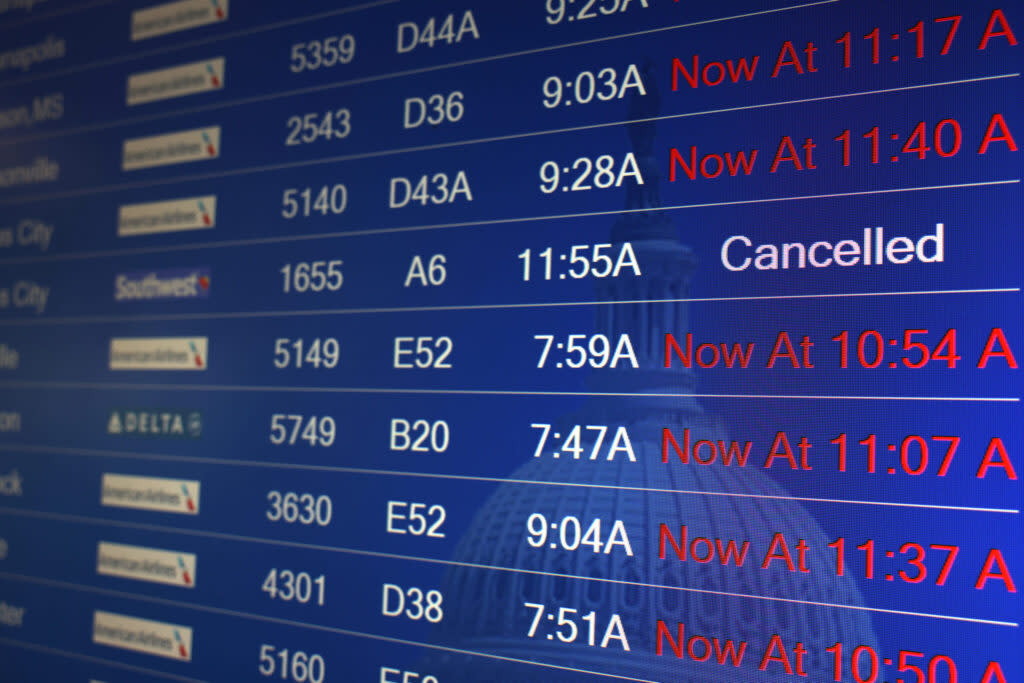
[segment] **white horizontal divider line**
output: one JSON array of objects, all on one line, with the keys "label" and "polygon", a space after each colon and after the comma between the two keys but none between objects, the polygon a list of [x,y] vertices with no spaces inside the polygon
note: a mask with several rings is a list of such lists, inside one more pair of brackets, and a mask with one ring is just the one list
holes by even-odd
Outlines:
[{"label": "white horizontal divider line", "polygon": [[[1018,628],[1018,622],[855,605],[770,596],[614,579],[519,568],[496,566],[435,558],[420,557],[302,543],[277,541],[222,533],[157,527],[150,525],[112,522],[113,524],[140,528],[145,527],[181,534],[257,543],[372,557],[493,571],[525,574],[571,580],[576,580],[653,589],[815,606],[827,608],[880,613]],[[204,611],[229,614],[261,620],[273,620],[273,618],[215,607],[158,598],[47,579],[38,578],[0,572],[0,578],[6,577],[30,582],[59,584],[81,590],[109,593]],[[296,625],[317,628],[327,628],[301,622],[288,622]],[[105,520],[92,520],[80,517],[88,523],[110,523]],[[346,631],[347,633],[365,636],[370,634]],[[56,517],[72,518],[72,515],[50,515]],[[9,510],[0,508],[0,515]]]},{"label": "white horizontal divider line", "polygon": [[19,640],[4,637],[0,637],[0,645],[28,650],[101,665],[186,683],[207,683],[202,680],[129,664],[124,662],[97,657]]},{"label": "white horizontal divider line", "polygon": [[947,295],[1021,293],[1020,287],[994,288],[838,293],[684,298],[580,301],[418,306],[262,311],[250,311],[215,313],[95,315],[33,318],[20,318],[0,321],[0,327],[154,321],[204,320],[229,319],[305,317],[398,313],[474,311],[479,310],[506,310],[649,304],[698,303],[846,298]]},{"label": "white horizontal divider line", "polygon": [[1004,186],[1021,183],[1019,178],[926,186],[916,186],[807,195],[799,195],[639,208],[488,219],[373,229],[359,229],[345,231],[231,240],[157,247],[114,249],[30,257],[19,257],[0,259],[0,265],[88,259],[106,256],[133,255],[235,247],[249,245],[281,243],[373,235],[398,234],[421,231],[451,229],[520,223],[575,219],[680,210],[824,199],[831,199],[965,188]]},{"label": "white horizontal divider line", "polygon": [[[416,641],[312,623],[269,616],[150,596],[142,594],[116,590],[58,580],[40,578],[0,571],[0,579],[50,586],[75,591],[135,600],[222,615],[355,637],[437,650],[541,667],[640,683],[659,683],[648,679],[642,679],[603,672],[493,654]],[[180,679],[188,682],[195,679]]]},{"label": "white horizontal divider line", "polygon": [[195,391],[228,392],[392,395],[513,396],[660,398],[750,399],[761,400],[781,399],[790,400],[904,401],[941,402],[1020,403],[1020,397],[1000,396],[910,396],[884,395],[759,394],[659,392],[617,392],[529,390],[448,389],[387,388],[381,387],[332,387],[253,385],[152,384],[108,382],[26,381],[0,381],[0,388],[45,389],[66,389],[152,391]]},{"label": "white horizontal divider line", "polygon": [[1019,509],[867,500],[722,492],[703,490],[674,489],[575,482],[520,479],[501,477],[436,473],[268,461],[232,459],[131,452],[99,449],[74,448],[33,444],[0,444],[0,451],[37,452],[80,457],[98,457],[156,461],[164,461],[257,468],[322,472],[390,477],[401,477],[523,485],[582,488],[648,493],[777,500],[871,506],[1003,514],[1019,514]]}]

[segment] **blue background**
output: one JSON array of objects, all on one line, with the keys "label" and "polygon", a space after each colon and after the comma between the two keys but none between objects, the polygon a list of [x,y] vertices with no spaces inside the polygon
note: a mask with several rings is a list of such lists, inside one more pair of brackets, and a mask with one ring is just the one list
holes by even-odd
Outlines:
[{"label": "blue background", "polygon": [[[16,469],[24,479],[25,496],[0,500],[0,535],[10,547],[0,566],[0,600],[28,608],[23,628],[0,627],[0,680],[257,680],[260,644],[323,653],[331,680],[379,680],[382,665],[453,681],[604,680],[593,671],[642,680],[790,680],[779,665],[757,670],[771,635],[808,647],[810,680],[833,680],[825,647],[866,645],[894,661],[902,649],[955,658],[961,682],[979,683],[988,661],[999,661],[1008,683],[1024,677],[1021,598],[996,581],[974,588],[988,550],[1000,548],[1018,585],[1022,563],[1021,488],[998,470],[976,477],[986,447],[999,436],[1016,467],[1023,440],[1018,375],[1000,360],[975,367],[991,329],[1001,327],[1020,360],[1020,154],[999,142],[978,154],[987,125],[998,111],[1016,136],[1021,121],[1020,46],[999,37],[977,50],[993,6],[961,2],[831,2],[768,13],[782,2],[650,2],[616,15],[549,25],[543,3],[305,1],[299,17],[288,3],[232,3],[228,22],[131,43],[128,16],[141,2],[53,3],[0,16],[0,47],[29,45],[51,34],[67,39],[67,58],[0,73],[0,111],[60,91],[67,111],[61,120],[0,132],[0,169],[47,157],[61,163],[60,181],[0,190],[0,229],[30,218],[56,226],[50,249],[0,249],[0,288],[31,279],[52,289],[45,313],[0,310],[0,342],[20,351],[20,368],[0,371],[0,410],[22,414],[21,432],[0,434],[0,477]],[[860,238],[866,226],[914,239],[946,225],[943,263],[728,272],[719,261],[722,241],[739,233],[759,244]],[[759,561],[776,531],[811,544],[808,573],[658,558],[659,524],[711,538],[747,540]],[[643,277],[523,282],[519,252],[628,240],[636,246]],[[888,368],[903,357],[890,346],[879,369],[839,369],[835,334],[877,329],[887,342],[919,327],[930,345],[954,327],[962,360],[956,367]],[[194,627],[194,660],[182,663],[91,644],[91,619],[97,609]],[[191,590],[97,575],[94,556],[100,540],[179,550],[198,555],[197,586]],[[201,512],[195,517],[104,507],[98,501],[104,472],[201,480]],[[108,370],[109,339],[134,336],[209,337],[209,368],[201,373]],[[119,205],[214,194],[219,198],[213,230],[124,238],[116,235]],[[624,522],[635,555],[528,547],[525,523],[531,513]],[[631,334],[641,369],[537,368],[539,334]],[[645,186],[544,194],[538,189],[540,164],[631,152],[641,162]],[[530,424],[627,426],[638,462],[534,457],[538,433]],[[128,108],[123,92],[128,75],[214,57],[227,60],[224,89]],[[550,642],[547,617],[532,640],[524,601],[622,617],[633,651]],[[216,160],[122,172],[123,140],[219,124],[221,151]],[[648,96],[548,109],[541,104],[544,78],[633,65],[643,72]],[[118,273],[209,267],[213,286],[207,299],[118,303],[112,295]],[[741,669],[653,655],[658,619],[696,634],[750,641]],[[750,369],[663,369],[665,332],[703,341],[756,344]],[[462,170],[470,180],[473,202],[388,209],[390,179]],[[664,428],[712,440],[753,442],[750,464],[742,469],[661,461]],[[108,435],[106,424],[113,409],[202,412],[204,433],[197,439]],[[482,38],[395,54],[395,26],[471,7]],[[751,175],[669,182],[670,148],[705,153],[759,149]],[[761,58],[753,81],[673,91],[671,60]],[[335,517],[327,529],[273,524],[264,517],[270,489],[331,495]],[[342,359],[334,370],[276,370],[271,363],[275,338],[337,337]],[[331,448],[273,446],[267,436],[274,413],[333,416],[340,434]],[[382,583],[443,590],[445,619],[436,625],[380,615]],[[259,588],[271,566],[327,575],[327,606],[309,607],[269,600]],[[359,45],[353,63],[296,75],[287,70],[292,43],[351,32]],[[447,512],[443,540],[387,534],[385,515],[390,500],[441,504]],[[452,444],[444,454],[398,453],[388,449],[392,418],[447,420]],[[289,116],[350,107],[352,136],[293,148],[283,145]],[[455,341],[451,370],[397,370],[391,364],[395,336],[443,336]],[[341,258],[346,280],[340,292],[296,295],[281,292],[282,264]],[[341,216],[282,219],[282,191],[345,182],[350,202]],[[962,437],[948,474],[936,476],[942,444],[932,441],[930,466],[920,477],[904,474],[886,446],[912,435]],[[883,577],[908,567],[896,551],[906,542],[961,546],[946,586],[933,585],[943,555],[928,554],[928,580],[917,585]],[[463,92],[466,116],[456,123],[402,129],[403,100],[456,90]],[[948,158],[900,153],[915,124],[951,118],[963,128],[962,152]],[[782,330],[814,340],[814,368],[764,367]],[[810,441],[811,472],[762,465],[777,432]],[[798,146],[813,136],[817,169],[767,171],[780,140],[788,134]],[[817,44],[816,73],[769,75],[784,42]],[[447,280],[440,288],[403,287],[412,257],[446,256]],[[870,537],[881,548],[874,579],[866,579],[857,545]],[[879,472],[866,473],[857,440],[878,434]],[[826,542],[847,538],[847,576],[836,578]],[[836,472],[834,437],[849,433],[850,471]],[[861,133],[880,127],[880,163],[869,163]],[[881,64],[870,64],[864,33],[881,28]],[[925,58],[914,58],[910,25],[925,21]],[[844,168],[835,135],[851,130],[854,162]],[[964,15],[948,55],[939,52],[952,14]],[[854,65],[842,69],[837,39],[850,30]],[[1019,2],[1001,6],[1018,35],[1024,20]],[[884,664],[877,681],[914,680]]]}]

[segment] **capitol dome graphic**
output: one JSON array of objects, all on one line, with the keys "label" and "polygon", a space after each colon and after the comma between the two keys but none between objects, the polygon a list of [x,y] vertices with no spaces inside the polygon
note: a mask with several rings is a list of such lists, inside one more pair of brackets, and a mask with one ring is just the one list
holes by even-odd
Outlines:
[{"label": "capitol dome graphic", "polygon": [[[504,483],[497,488],[475,516],[455,552],[441,584],[447,611],[430,639],[439,647],[425,656],[421,670],[445,682],[504,683],[616,680],[586,673],[599,672],[630,680],[691,683],[833,681],[833,660],[823,649],[841,641],[850,650],[860,645],[878,646],[868,611],[824,605],[862,606],[863,600],[852,578],[839,578],[819,564],[809,572],[789,571],[781,561],[761,570],[765,546],[773,532],[784,532],[794,559],[797,538],[822,549],[829,540],[818,521],[760,468],[709,466],[662,461],[661,429],[669,427],[675,435],[689,427],[693,439],[729,440],[727,426],[690,397],[638,399],[594,398],[552,428],[567,431],[573,425],[625,425],[632,439],[635,462],[619,453],[614,461],[531,456],[507,476],[511,480],[540,483]],[[698,263],[661,205],[656,182],[627,189],[627,210],[612,227],[611,242],[631,241],[645,270],[641,280],[602,281],[596,298],[630,303],[596,307],[595,330],[611,337],[630,332],[642,371],[595,373],[592,391],[693,394],[699,379],[689,371],[665,370],[661,364],[665,331],[683,335],[691,326],[687,304],[673,300],[685,298]],[[602,518],[606,536],[613,520],[621,520],[631,536],[632,557],[617,547],[610,553],[530,547],[524,523],[533,512],[555,521],[572,514],[584,523]],[[681,524],[700,537],[756,541],[743,568],[680,560],[669,546],[665,559],[659,558],[659,527],[667,523],[678,541]],[[660,657],[655,652],[658,619],[665,623],[674,639],[682,623],[686,634],[748,643],[740,666],[676,656],[666,640]],[[614,639],[605,647],[587,645],[585,635],[568,644],[550,636],[557,628],[551,618],[561,606],[576,609],[576,623],[582,628],[581,616],[595,612],[599,643],[613,614],[619,615],[631,651]],[[654,152],[655,122],[630,124],[630,142],[646,177],[660,177]],[[778,660],[758,669],[772,635],[779,635],[795,668],[794,647],[801,641],[809,650],[801,662],[806,676],[788,674]],[[657,92],[630,102],[631,120],[654,117],[659,109]],[[535,612],[523,603],[546,605],[534,638],[526,636]],[[528,666],[520,662],[542,662],[552,667]],[[649,70],[644,82],[656,82]],[[476,651],[496,658],[472,656]],[[704,654],[698,642],[693,653]]]}]

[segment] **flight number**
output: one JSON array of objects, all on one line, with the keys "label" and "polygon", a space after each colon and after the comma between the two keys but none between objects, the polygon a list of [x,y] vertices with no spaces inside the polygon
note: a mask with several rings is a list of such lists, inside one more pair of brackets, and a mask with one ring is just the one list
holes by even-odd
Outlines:
[{"label": "flight number", "polygon": [[312,447],[329,447],[334,443],[336,435],[336,424],[334,418],[330,416],[319,417],[288,414],[273,414],[271,420],[270,442],[275,445],[294,445],[302,440]]},{"label": "flight number", "polygon": [[348,64],[353,60],[356,53],[356,39],[351,33],[338,36],[331,36],[326,38],[297,43],[291,46],[290,61],[290,70],[294,73],[300,73],[304,71],[314,71],[323,68],[330,68],[340,64]]},{"label": "flight number", "polygon": [[322,575],[315,578],[307,572],[295,572],[291,570],[280,570],[273,568],[268,573],[261,587],[262,592],[266,593],[271,600],[277,600],[302,604],[314,603],[318,606],[324,606],[325,600],[326,577]]},{"label": "flight number", "polygon": [[305,218],[317,213],[322,216],[333,215],[339,215],[347,209],[347,187],[343,184],[336,184],[323,186],[318,189],[308,187],[303,189],[291,188],[284,190],[282,198],[282,208],[281,213],[284,218],[289,220],[298,217]]},{"label": "flight number", "polygon": [[279,649],[273,645],[263,644],[260,649],[259,660],[259,671],[262,676],[269,678],[277,678],[295,683],[323,683],[326,676],[326,665],[323,656],[316,654],[311,655],[301,651],[291,651],[287,649]]},{"label": "flight number", "polygon": [[326,495],[315,496],[309,493],[281,492],[276,490],[268,491],[267,498],[269,508],[266,512],[266,518],[272,522],[281,522],[306,526],[314,525],[324,527],[330,524],[333,513],[333,504],[331,498]]},{"label": "flight number", "polygon": [[273,364],[275,368],[281,369],[290,368],[300,369],[310,367],[316,369],[332,369],[337,366],[340,358],[340,344],[336,338],[318,338],[308,341],[304,339],[278,338],[275,343]]},{"label": "flight number", "polygon": [[349,136],[351,132],[351,114],[349,109],[344,108],[322,113],[315,112],[288,117],[286,124],[288,131],[285,141],[286,146],[294,146],[313,143],[319,140],[330,140],[343,139]]},{"label": "flight number", "polygon": [[298,293],[330,291],[338,291],[342,287],[344,280],[341,268],[343,261],[338,259],[328,261],[324,260],[309,262],[302,262],[284,265],[279,271],[283,278],[282,288],[284,293]]}]

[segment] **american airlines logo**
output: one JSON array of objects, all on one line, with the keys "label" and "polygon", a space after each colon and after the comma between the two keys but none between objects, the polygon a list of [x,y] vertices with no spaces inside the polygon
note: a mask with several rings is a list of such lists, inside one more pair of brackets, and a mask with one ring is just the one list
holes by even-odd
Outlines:
[{"label": "american airlines logo", "polygon": [[223,86],[225,69],[225,58],[215,58],[157,70],[130,75],[127,82],[127,102],[129,106],[211,91],[219,90]]},{"label": "american airlines logo", "polygon": [[112,338],[110,342],[109,369],[114,370],[205,370],[207,366],[208,340],[206,337],[139,337],[137,338]]},{"label": "american airlines logo", "polygon": [[221,129],[219,125],[199,128],[152,136],[128,139],[123,142],[122,157],[122,170],[131,171],[169,165],[209,160],[219,157]]},{"label": "american airlines logo", "polygon": [[228,18],[228,0],[178,0],[133,11],[131,19],[131,41],[138,41],[200,27],[224,21]]},{"label": "american airlines logo", "polygon": [[168,269],[118,274],[115,279],[114,294],[115,301],[122,302],[173,299],[187,299],[208,298],[211,284],[210,269],[203,267],[198,268]]},{"label": "american airlines logo", "polygon": [[202,434],[202,414],[196,411],[140,410],[122,410],[116,409],[111,411],[107,424],[107,434],[115,435],[184,438],[199,438]]},{"label": "american airlines logo", "polygon": [[102,476],[101,489],[101,505],[108,507],[120,507],[192,515],[199,514],[200,481],[106,473]]},{"label": "american airlines logo", "polygon": [[93,643],[183,661],[191,661],[192,639],[193,633],[190,627],[101,611],[95,611],[94,615],[93,630]]},{"label": "american airlines logo", "polygon": [[142,581],[191,588],[195,587],[196,566],[197,562],[195,554],[106,542],[99,542],[97,549],[97,574]]},{"label": "american airlines logo", "polygon": [[128,204],[120,206],[118,214],[118,237],[126,237],[207,229],[215,227],[216,220],[217,198],[215,194],[202,196],[138,204]]}]

